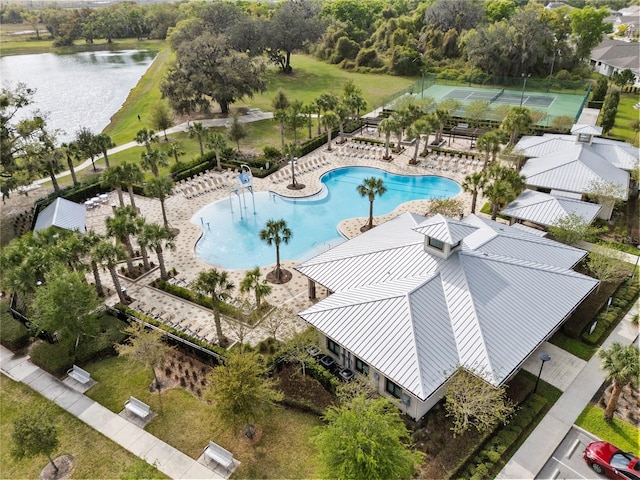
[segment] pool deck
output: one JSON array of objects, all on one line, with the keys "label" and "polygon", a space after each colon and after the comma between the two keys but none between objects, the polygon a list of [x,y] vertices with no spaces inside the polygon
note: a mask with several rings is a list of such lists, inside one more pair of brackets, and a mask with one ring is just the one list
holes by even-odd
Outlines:
[{"label": "pool deck", "polygon": [[[338,147],[334,144],[331,152],[326,151],[326,145],[298,160],[301,164],[309,160],[323,158],[326,164],[309,172],[296,176],[297,182],[306,186],[302,190],[291,190],[287,188],[288,180],[275,181],[283,175],[274,174],[264,179],[253,177],[254,191],[271,191],[288,197],[302,197],[312,195],[321,190],[320,175],[332,169],[351,166],[364,166],[380,168],[396,174],[422,175],[429,174],[438,175],[462,182],[465,174],[461,172],[435,170],[408,164],[413,152],[412,146],[389,161],[345,156],[350,151],[346,145]],[[179,230],[175,251],[164,251],[165,262],[168,270],[175,268],[178,273],[176,277],[187,283],[194,281],[199,272],[213,268],[195,256],[194,247],[202,232],[201,227],[190,223],[190,219],[196,211],[208,204],[228,197],[229,189],[216,189],[187,199],[184,194],[174,194],[164,202],[170,225]],[[150,281],[158,277],[158,272],[154,271],[134,282],[121,276],[120,280],[128,295],[137,301],[133,304],[147,310],[154,308],[154,313],[163,312],[163,319],[173,315],[173,322],[178,322],[212,343],[216,340],[211,311],[167,294],[149,286]],[[313,304],[307,295],[307,279],[292,268],[298,263],[286,259],[280,265],[294,274],[290,282],[282,285],[272,285],[272,293],[266,300],[271,304],[291,308],[293,315],[278,332],[278,339],[287,338],[307,325],[295,314]],[[234,340],[244,335],[244,341],[253,345],[269,336],[267,327],[261,323],[248,331],[241,332],[236,323],[223,317],[223,330],[226,336]],[[118,202],[116,192],[110,192],[107,202],[97,208],[87,211],[87,229],[102,234],[106,233],[105,218],[111,214],[111,205]],[[136,195],[135,202],[147,222],[162,224],[160,201]],[[347,219],[339,225],[340,232],[347,238],[352,238],[360,234],[360,227],[367,222],[368,202],[363,198],[363,217]],[[428,201],[419,200],[406,203],[389,214],[374,218],[374,224],[379,224],[407,211],[423,215],[427,209]],[[231,296],[240,297],[239,284],[245,274],[245,270],[228,270],[230,279],[236,287]],[[453,140],[451,148],[469,151],[469,140]],[[466,214],[470,213],[471,196],[461,191],[458,197],[463,200]],[[114,292],[109,273],[101,275],[102,282]],[[261,268],[264,276],[275,267],[275,247],[272,264]],[[318,288],[315,303],[326,296],[325,288]],[[113,293],[105,302],[113,306],[119,299]],[[125,191],[124,196],[125,204],[129,204],[129,197]],[[483,199],[478,198],[478,206],[482,205]],[[150,260],[155,260],[155,255],[150,255]]]}]

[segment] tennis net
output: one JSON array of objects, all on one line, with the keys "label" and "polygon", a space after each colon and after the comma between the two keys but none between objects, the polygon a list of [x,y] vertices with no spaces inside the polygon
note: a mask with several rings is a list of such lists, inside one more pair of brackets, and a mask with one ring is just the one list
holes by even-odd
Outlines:
[{"label": "tennis net", "polygon": [[498,98],[504,94],[505,89],[503,87],[497,94],[492,97],[489,101],[491,103],[495,102]]}]

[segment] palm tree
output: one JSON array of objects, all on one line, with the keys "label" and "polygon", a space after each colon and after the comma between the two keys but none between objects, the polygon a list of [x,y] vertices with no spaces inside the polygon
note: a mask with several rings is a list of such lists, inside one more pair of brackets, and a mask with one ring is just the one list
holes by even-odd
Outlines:
[{"label": "palm tree", "polygon": [[412,122],[416,119],[418,112],[415,107],[411,108],[405,107],[393,112],[392,116],[395,120],[395,126],[396,124],[395,132],[398,138],[396,149],[396,153],[400,153],[402,149],[402,142],[404,134],[405,129],[410,126]]},{"label": "palm tree", "polygon": [[478,149],[485,152],[485,157],[483,167],[483,171],[487,169],[489,162],[489,158],[493,162],[495,162],[495,158],[497,154],[500,150],[500,135],[497,131],[492,131],[478,137],[477,144]]},{"label": "palm tree", "polygon": [[28,153],[32,160],[34,160],[39,170],[44,170],[49,175],[55,192],[58,193],[60,190],[59,185],[57,181],[56,174],[62,171],[63,168],[60,161],[63,153],[59,150],[56,150],[51,146],[45,144],[42,148],[35,149]]},{"label": "palm tree", "polygon": [[524,107],[512,107],[502,122],[500,128],[508,134],[509,134],[509,145],[511,146],[515,145],[520,134],[525,133],[532,125],[533,121],[528,108]]},{"label": "palm tree", "polygon": [[298,146],[293,143],[288,143],[283,148],[283,152],[285,155],[286,161],[290,163],[291,168],[292,180],[290,187],[295,189],[298,185],[295,178],[295,171],[294,164],[292,160],[299,154],[299,150]]},{"label": "palm tree", "polygon": [[139,165],[134,163],[125,161],[120,166],[122,172],[122,176],[123,183],[127,188],[130,200],[131,206],[137,210],[135,203],[135,198],[133,188],[133,184],[141,184],[144,179],[144,174]]},{"label": "palm tree", "polygon": [[306,121],[308,129],[308,139],[312,139],[312,116],[316,111],[316,107],[312,104],[305,104],[300,112],[306,115]]},{"label": "palm tree", "polygon": [[145,189],[147,194],[155,198],[158,198],[161,204],[161,208],[164,226],[168,228],[169,225],[166,212],[165,203],[166,197],[170,196],[173,192],[173,187],[174,183],[170,177],[157,177],[159,178],[154,178],[148,181]]},{"label": "palm tree", "polygon": [[300,116],[303,111],[303,101],[298,100],[291,102],[291,103],[287,111],[287,118],[290,126],[293,132],[293,139],[294,143],[297,143],[297,129],[299,128],[301,120]]},{"label": "palm tree", "polygon": [[75,171],[74,166],[74,161],[78,161],[80,157],[80,153],[77,146],[74,141],[67,143],[63,143],[61,146],[61,150],[63,154],[67,161],[67,165],[71,175],[74,186],[77,186],[79,182],[78,182]]},{"label": "palm tree", "polygon": [[122,165],[118,165],[106,169],[101,175],[101,184],[105,187],[111,189],[115,189],[118,197],[120,206],[124,206],[124,202],[122,188],[124,181],[125,174]]},{"label": "palm tree", "polygon": [[463,182],[462,187],[464,191],[472,194],[471,213],[475,214],[477,199],[480,191],[483,190],[484,186],[486,180],[484,175],[479,172],[475,172],[471,174],[466,176]]},{"label": "palm tree", "polygon": [[94,145],[97,151],[101,152],[105,161],[105,165],[108,169],[110,166],[108,155],[108,150],[115,147],[116,145],[112,140],[110,136],[104,133],[93,136]]},{"label": "palm tree", "polygon": [[289,107],[290,103],[288,99],[282,90],[279,90],[276,95],[272,101],[272,105],[274,110],[274,119],[279,122],[279,129],[281,140],[281,145],[284,150],[285,142],[284,134],[285,130],[285,123],[288,118],[288,114],[287,110]]},{"label": "palm tree", "polygon": [[441,108],[436,110],[435,114],[438,124],[438,128],[436,132],[436,144],[438,145],[442,142],[444,129],[451,116],[447,110]]},{"label": "palm tree", "polygon": [[261,280],[261,275],[259,267],[255,267],[254,269],[247,271],[240,285],[240,291],[243,293],[254,291],[256,302],[256,307],[259,309],[261,305],[261,299],[270,294],[273,288],[268,284],[267,279]]},{"label": "palm tree", "polygon": [[393,117],[387,117],[380,122],[378,126],[378,131],[385,135],[385,154],[384,159],[390,159],[389,151],[391,133],[395,131],[397,127],[397,123]]},{"label": "palm tree", "polygon": [[165,153],[157,149],[152,149],[141,153],[141,163],[142,167],[146,169],[151,171],[155,177],[159,177],[159,167],[165,167],[169,164]]},{"label": "palm tree", "polygon": [[426,134],[430,133],[430,127],[425,119],[418,119],[412,124],[408,130],[407,134],[409,138],[415,138],[415,147],[413,156],[411,160],[410,159],[410,164],[417,164],[417,158],[420,144],[421,136],[426,133]]},{"label": "palm tree", "polygon": [[116,271],[116,267],[119,259],[125,256],[125,253],[121,246],[113,244],[106,240],[103,240],[96,244],[93,249],[91,254],[92,258],[99,263],[104,265],[110,272],[115,289],[121,303],[126,305],[127,301],[122,290],[120,282]]},{"label": "palm tree", "polygon": [[79,150],[86,158],[90,158],[92,163],[93,170],[96,171],[96,168],[94,160],[95,157],[98,152],[94,140],[94,135],[89,128],[84,127],[76,132],[76,137],[75,142]]},{"label": "palm tree", "polygon": [[102,240],[103,242],[105,238],[92,231],[86,233],[80,236],[82,248],[82,252],[89,257],[90,266],[94,279],[96,289],[98,296],[102,297],[105,295],[98,268],[98,263],[94,255],[95,248]]},{"label": "palm tree", "polygon": [[624,387],[628,384],[637,382],[640,372],[640,350],[636,344],[632,344],[624,346],[615,341],[610,347],[599,351],[599,355],[602,359],[601,368],[606,372],[606,379],[612,382],[613,388],[604,412],[604,417],[607,422],[611,422],[615,411],[618,399]]},{"label": "palm tree", "polygon": [[331,141],[332,133],[332,129],[338,124],[339,118],[337,114],[331,110],[325,112],[321,119],[321,122],[327,132],[327,150],[332,152]]},{"label": "palm tree", "polygon": [[143,128],[137,132],[136,137],[133,139],[140,145],[144,145],[147,151],[147,152],[151,152],[152,146],[151,148],[152,143],[158,143],[158,138],[154,131]]},{"label": "palm tree", "polygon": [[239,142],[248,135],[245,126],[240,122],[238,114],[234,113],[232,117],[231,122],[227,128],[227,134],[230,140],[234,141],[237,147],[237,151],[240,152],[240,147]]},{"label": "palm tree", "polygon": [[203,157],[204,155],[204,148],[203,143],[206,136],[207,131],[205,126],[200,122],[193,122],[188,128],[188,134],[190,139],[196,137],[199,145],[200,151],[200,156]]},{"label": "palm tree", "polygon": [[123,207],[118,207],[114,209],[114,216],[106,218],[106,225],[107,235],[116,238],[125,248],[127,253],[126,257],[127,267],[130,273],[134,272],[133,261],[134,253],[131,240],[131,236],[138,233],[137,213],[133,207],[129,206]]},{"label": "palm tree", "polygon": [[168,148],[169,153],[174,157],[176,165],[177,164],[179,163],[179,156],[183,155],[185,153],[183,149],[182,151],[182,145],[178,142],[174,141],[169,143]]},{"label": "palm tree", "polygon": [[345,122],[349,119],[350,112],[348,107],[343,102],[339,102],[336,106],[334,112],[337,115],[339,131],[339,143],[344,143],[344,126]]},{"label": "palm tree", "polygon": [[437,118],[434,114],[428,114],[422,117],[426,122],[426,126],[424,130],[425,140],[424,147],[422,155],[426,156],[428,154],[429,138],[430,135],[437,130],[439,124]]},{"label": "palm tree", "polygon": [[491,219],[495,220],[500,209],[501,209],[516,198],[524,189],[526,183],[525,178],[521,175],[516,170],[498,165],[492,165],[485,173],[485,177],[486,181],[482,187],[483,195],[488,198],[491,203]]},{"label": "palm tree", "polygon": [[364,179],[362,184],[357,186],[357,192],[362,197],[368,197],[370,205],[369,208],[369,218],[366,230],[369,230],[373,228],[373,204],[375,197],[383,195],[387,190],[382,179],[374,177],[370,177]]},{"label": "palm tree", "polygon": [[218,171],[222,170],[221,160],[220,156],[222,151],[227,145],[226,137],[219,131],[212,131],[207,138],[207,147],[214,150],[216,158],[216,167]]},{"label": "palm tree", "polygon": [[160,270],[161,278],[165,280],[168,278],[163,252],[164,248],[175,250],[175,244],[174,242],[176,235],[171,229],[161,225],[152,223],[153,224],[146,223],[143,227],[138,237],[139,241],[155,251],[157,257]]},{"label": "palm tree", "polygon": [[229,294],[235,287],[233,283],[228,280],[228,275],[226,271],[219,271],[214,268],[208,271],[200,272],[194,283],[194,288],[202,295],[211,295],[212,304],[217,338],[219,343],[223,343],[225,338],[222,331],[220,316],[220,308],[222,302],[229,298]]},{"label": "palm tree", "polygon": [[275,244],[276,250],[276,258],[275,277],[277,281],[281,281],[280,250],[280,244],[284,242],[287,245],[292,237],[292,232],[287,225],[285,219],[275,220],[269,219],[266,224],[266,227],[259,232],[260,239],[266,242],[270,246]]}]

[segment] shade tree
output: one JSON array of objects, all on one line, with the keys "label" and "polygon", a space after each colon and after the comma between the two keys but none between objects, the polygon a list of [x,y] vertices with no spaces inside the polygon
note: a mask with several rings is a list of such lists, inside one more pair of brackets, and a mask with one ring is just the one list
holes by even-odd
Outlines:
[{"label": "shade tree", "polygon": [[25,406],[21,411],[13,423],[13,427],[11,433],[11,455],[16,458],[29,458],[41,455],[46,455],[57,476],[59,468],[51,457],[59,447],[60,443],[57,426],[54,424],[51,411],[43,407],[33,407]]}]

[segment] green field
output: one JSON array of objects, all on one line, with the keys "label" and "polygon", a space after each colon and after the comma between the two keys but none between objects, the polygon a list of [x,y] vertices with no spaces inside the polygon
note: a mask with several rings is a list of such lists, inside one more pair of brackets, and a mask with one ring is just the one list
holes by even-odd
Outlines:
[{"label": "green field", "polygon": [[592,433],[599,438],[615,445],[623,451],[630,451],[637,455],[640,455],[640,429],[615,417],[611,423],[607,423],[603,417],[603,409],[593,406],[587,406],[580,415],[574,424]]},{"label": "green field", "polygon": [[633,106],[640,102],[640,94],[624,93],[621,94],[614,126],[610,133],[612,137],[618,138],[633,144],[636,147],[640,146],[640,140],[632,128],[631,125],[633,121],[637,121],[640,117],[640,110],[634,109]]},{"label": "green field", "polygon": [[14,420],[23,410],[41,406],[51,407],[51,416],[58,429],[60,445],[52,457],[64,454],[71,454],[75,459],[75,467],[71,478],[102,478],[106,479],[131,478],[168,478],[144,461],[120,447],[81,421],[25,386],[0,375],[0,446],[0,477],[16,479],[23,478],[38,478],[40,471],[49,463],[46,457],[15,459],[11,454],[11,436]]}]

